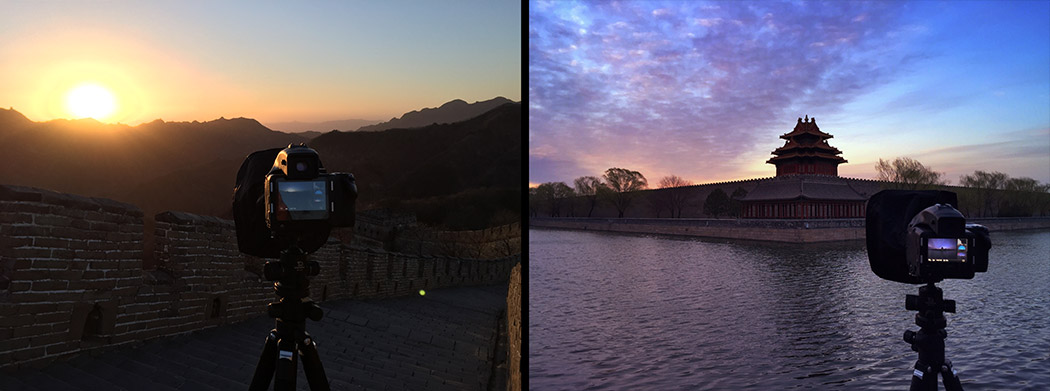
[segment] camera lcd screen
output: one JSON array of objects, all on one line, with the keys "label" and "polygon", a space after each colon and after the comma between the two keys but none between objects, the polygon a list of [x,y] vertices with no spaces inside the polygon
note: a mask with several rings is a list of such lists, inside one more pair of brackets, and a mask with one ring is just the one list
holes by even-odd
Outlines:
[{"label": "camera lcd screen", "polygon": [[927,238],[927,262],[966,262],[967,254],[971,246],[968,238]]},{"label": "camera lcd screen", "polygon": [[277,181],[276,183],[282,205],[278,206],[279,210],[284,206],[289,213],[292,220],[319,220],[328,218],[326,180],[312,180],[310,181]]}]

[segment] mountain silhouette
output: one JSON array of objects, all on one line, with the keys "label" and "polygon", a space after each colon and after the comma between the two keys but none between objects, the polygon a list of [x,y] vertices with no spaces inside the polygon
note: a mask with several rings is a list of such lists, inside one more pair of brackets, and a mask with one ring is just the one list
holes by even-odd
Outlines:
[{"label": "mountain silhouette", "polygon": [[[21,121],[9,111],[0,115],[0,142],[18,146],[5,153],[9,163],[0,165],[0,183],[37,187],[78,194],[111,198],[131,203],[129,189],[176,171],[210,162],[221,156],[238,160],[254,150],[307,141],[300,136],[271,131],[254,120],[242,118],[197,122],[166,122],[159,120],[135,126],[119,124],[103,124],[92,119],[70,120],[54,120],[45,122]],[[161,205],[139,205],[145,209]],[[229,185],[231,189],[234,174],[230,174]]]},{"label": "mountain silhouette", "polygon": [[28,125],[33,122],[19,112],[15,111],[13,108],[5,109],[0,108],[0,137],[2,137],[4,130],[20,128]]},{"label": "mountain silhouette", "polygon": [[[406,129],[390,129],[379,132],[331,132],[311,140],[311,144],[319,153],[329,172],[352,172],[357,179],[362,200],[386,206],[406,208],[416,212],[422,221],[449,223],[449,217],[462,221],[458,228],[477,227],[507,222],[480,222],[481,217],[459,216],[449,205],[478,209],[471,212],[492,220],[498,215],[508,216],[521,214],[521,103],[507,103],[474,118],[461,122]],[[470,217],[475,221],[461,220]]]},{"label": "mountain silhouette", "polygon": [[355,130],[361,127],[376,124],[382,121],[375,120],[355,119],[348,119],[346,120],[341,120],[318,122],[301,122],[297,121],[287,122],[278,122],[268,123],[268,127],[275,130],[288,133],[313,133],[310,138],[315,137],[323,133],[334,130],[349,131]]},{"label": "mountain silhouette", "polygon": [[436,124],[460,122],[475,117],[507,103],[512,103],[512,101],[503,97],[498,97],[485,101],[479,101],[471,104],[459,99],[449,101],[437,108],[426,108],[416,111],[412,111],[404,114],[399,118],[393,118],[389,121],[373,125],[359,127],[356,131],[376,131],[399,128],[413,128]]},{"label": "mountain silhouette", "polygon": [[379,206],[397,207],[421,213],[420,221],[452,228],[471,229],[514,221],[520,217],[521,191],[521,104],[506,104],[466,121],[411,129],[394,129],[378,132],[330,132],[309,140],[301,135],[276,132],[249,118],[220,119],[203,122],[166,122],[161,119],[135,126],[100,123],[92,119],[34,122],[12,109],[0,109],[0,142],[12,147],[5,153],[7,164],[0,165],[0,183],[30,186],[83,195],[105,197],[138,205],[149,216],[169,209],[230,218],[230,203],[236,172],[245,156],[254,151],[304,142],[318,151],[329,172],[354,172],[361,191],[358,210]]}]

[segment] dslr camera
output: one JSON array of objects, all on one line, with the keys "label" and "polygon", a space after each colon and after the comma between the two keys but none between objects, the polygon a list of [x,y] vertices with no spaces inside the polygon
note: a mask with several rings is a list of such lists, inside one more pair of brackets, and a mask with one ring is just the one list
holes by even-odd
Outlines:
[{"label": "dslr camera", "polygon": [[883,190],[869,198],[866,210],[866,238],[869,262],[873,272],[881,278],[897,282],[917,284],[935,282],[945,279],[972,279],[977,272],[986,272],[988,265],[988,253],[991,246],[990,236],[986,227],[976,224],[967,224],[962,214],[956,209],[957,197],[955,193],[946,191],[919,191]]},{"label": "dslr camera", "polygon": [[282,251],[295,247],[306,253],[312,253],[325,244],[333,227],[348,227],[354,225],[357,190],[354,175],[347,173],[327,173],[317,152],[303,144],[254,152],[246,158],[238,172],[233,207],[239,250],[243,253],[265,258],[279,258]]}]

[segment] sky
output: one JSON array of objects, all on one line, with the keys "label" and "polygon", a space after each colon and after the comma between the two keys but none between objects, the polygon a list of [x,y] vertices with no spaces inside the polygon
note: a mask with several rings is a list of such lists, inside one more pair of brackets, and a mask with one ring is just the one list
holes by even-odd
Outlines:
[{"label": "sky", "polygon": [[[501,96],[520,102],[521,78],[522,6],[518,1],[325,1],[303,2],[252,1],[14,1],[0,2],[0,107],[14,108],[36,122],[88,114],[100,100],[114,100],[112,112],[96,118],[104,122],[136,124],[160,118],[171,121],[211,120],[221,117],[250,117],[264,122],[358,119],[386,120],[411,111],[457,99],[473,102]],[[67,95],[85,84],[108,91],[110,96],[88,94],[87,102],[71,103]]]},{"label": "sky", "polygon": [[952,184],[976,170],[997,171],[1050,184],[1050,1],[798,2],[679,1],[603,2],[529,1],[528,24],[529,185],[560,181],[570,185],[577,176],[601,176],[607,168],[620,167],[641,172],[655,188],[661,178],[673,174],[695,183],[703,183],[775,176],[775,166],[765,163],[785,141],[778,136],[790,132],[799,117],[811,116],[849,162],[839,166],[839,176],[874,179],[877,160],[910,157],[939,172]]}]

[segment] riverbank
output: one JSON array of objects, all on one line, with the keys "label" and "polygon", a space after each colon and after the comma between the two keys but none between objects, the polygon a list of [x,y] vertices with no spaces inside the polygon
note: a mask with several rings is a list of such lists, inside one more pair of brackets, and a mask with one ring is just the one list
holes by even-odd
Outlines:
[{"label": "riverbank", "polygon": [[[865,236],[864,219],[831,219],[811,220],[757,219],[662,219],[640,218],[542,218],[534,217],[529,220],[530,227],[538,227],[636,233],[644,233],[764,241],[798,243],[809,243],[854,240],[863,240]],[[1050,217],[1028,217],[1026,218],[990,218],[972,219],[967,222],[985,225],[991,232],[1013,230],[1050,228]]]}]

